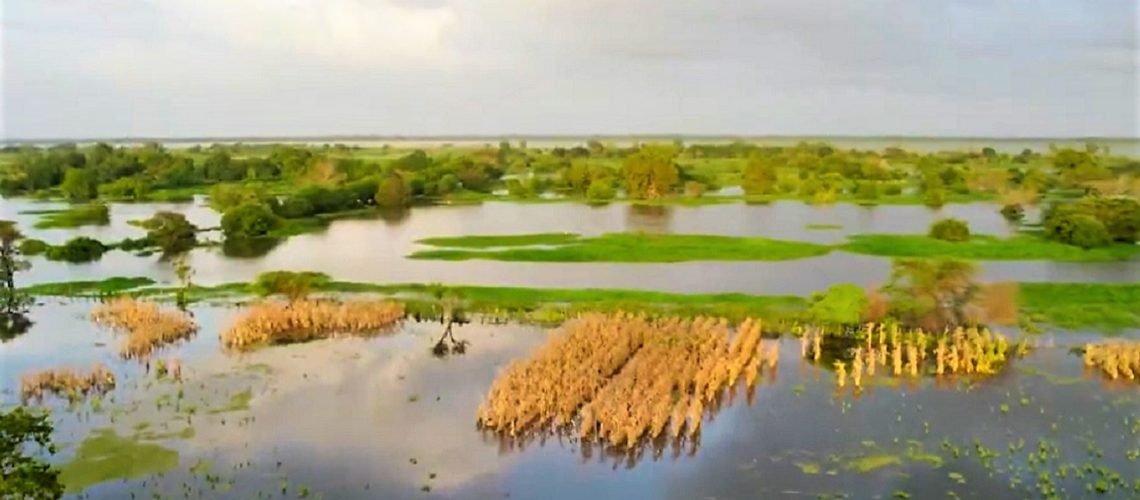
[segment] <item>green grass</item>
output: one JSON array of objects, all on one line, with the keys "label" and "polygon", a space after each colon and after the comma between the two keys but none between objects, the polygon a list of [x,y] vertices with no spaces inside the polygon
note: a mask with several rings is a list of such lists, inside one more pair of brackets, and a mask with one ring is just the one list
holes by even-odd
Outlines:
[{"label": "green grass", "polygon": [[475,236],[441,237],[426,238],[419,240],[415,243],[440,247],[467,248],[482,248],[516,246],[549,245],[558,245],[572,243],[579,240],[580,235],[572,233],[539,233],[535,234]]},{"label": "green grass", "polygon": [[60,468],[59,478],[68,493],[77,493],[93,485],[112,480],[140,478],[165,472],[177,467],[179,460],[178,452],[153,444],[143,444],[139,440],[120,437],[112,429],[97,430],[81,443],[74,457]]},{"label": "green grass", "polygon": [[839,248],[845,251],[862,254],[893,257],[947,257],[980,260],[1040,260],[1084,262],[1128,260],[1140,254],[1140,245],[1117,244],[1109,247],[1085,250],[1081,248],[1028,235],[1020,235],[1008,238],[1001,238],[985,235],[973,235],[967,242],[949,242],[920,235],[863,234],[849,236],[849,242]]},{"label": "green grass", "polygon": [[1140,328],[1140,284],[1131,283],[1121,284],[1041,283],[1023,283],[1020,287],[1020,298],[1022,310],[1034,320],[1066,328],[1077,329],[1093,329],[1112,332],[1128,328]]},{"label": "green grass", "polygon": [[429,250],[415,252],[409,257],[418,259],[455,260],[484,259],[490,260],[542,262],[621,262],[664,263],[707,260],[734,261],[781,261],[822,255],[830,252],[830,247],[811,243],[787,241],[756,237],[732,237],[726,236],[629,233],[611,233],[597,237],[576,239],[572,242],[550,248],[517,248],[495,251],[459,249]]},{"label": "green grass", "polygon": [[56,296],[96,296],[119,293],[155,284],[154,280],[144,277],[114,277],[96,281],[78,281],[40,284],[22,288],[23,292],[33,295]]},{"label": "green grass", "polygon": [[833,224],[806,224],[804,229],[813,230],[838,230],[843,229],[843,225]]},{"label": "green grass", "polygon": [[61,228],[74,228],[89,225],[106,225],[110,223],[109,210],[106,205],[93,204],[95,205],[78,205],[63,209],[35,210],[19,212],[23,214],[32,214],[42,216],[33,226],[38,229]]},{"label": "green grass", "polygon": [[[392,284],[328,281],[318,285],[314,292],[353,294],[358,293],[374,294],[397,298],[408,302],[410,312],[417,307],[432,307],[434,293],[441,291],[459,297],[468,312],[495,315],[517,320],[544,323],[555,323],[578,312],[619,310],[684,316],[711,315],[737,320],[747,317],[759,317],[770,321],[804,320],[809,301],[806,297],[783,295],[756,295],[736,293],[692,294],[620,289],[574,289],[474,286],[450,286],[408,283]],[[1020,283],[1020,308],[1023,315],[1034,322],[1077,330],[1093,330],[1111,333],[1128,328],[1140,328],[1140,284]],[[33,295],[44,296],[89,296],[100,290],[111,290],[128,295],[170,300],[175,296],[176,287],[154,287],[148,278],[120,278],[98,282],[76,282],[43,284],[21,289]],[[213,286],[195,286],[190,288],[186,298],[191,302],[246,298],[255,294],[251,283],[230,283]]]}]

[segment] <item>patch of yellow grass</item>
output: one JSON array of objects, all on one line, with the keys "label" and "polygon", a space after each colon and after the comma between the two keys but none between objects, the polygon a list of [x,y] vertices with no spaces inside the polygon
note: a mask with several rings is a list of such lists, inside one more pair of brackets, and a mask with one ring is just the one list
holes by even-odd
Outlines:
[{"label": "patch of yellow grass", "polygon": [[578,416],[577,431],[583,439],[596,436],[610,445],[632,449],[645,440],[653,440],[663,436],[674,438],[696,434],[707,411],[717,406],[723,393],[742,380],[752,387],[762,364],[775,368],[778,349],[762,350],[760,323],[746,320],[733,334],[724,318],[655,318],[621,313],[612,315],[586,314],[564,325],[562,333],[554,336],[528,360],[513,363],[496,379],[478,413],[478,423],[485,428],[514,435],[546,427],[566,427]]},{"label": "patch of yellow grass", "polygon": [[1085,344],[1084,361],[1086,366],[1098,369],[1103,376],[1110,380],[1123,380],[1133,382],[1140,382],[1140,342],[1120,340]]},{"label": "patch of yellow grass", "polygon": [[404,318],[404,307],[402,303],[391,301],[352,301],[340,302],[329,300],[301,300],[288,303],[278,302],[264,302],[250,306],[221,337],[224,345],[230,348],[245,349],[261,345],[300,342],[343,334],[356,335],[369,335],[381,333],[398,324]]},{"label": "patch of yellow grass", "polygon": [[103,394],[112,390],[115,386],[116,380],[114,374],[102,364],[97,364],[91,371],[83,372],[65,368],[39,371],[23,375],[20,382],[21,388],[21,395],[24,400],[41,400],[46,395],[51,394],[66,397],[70,400],[74,401],[91,394]]},{"label": "patch of yellow grass", "polygon": [[188,338],[196,332],[197,327],[187,313],[175,309],[165,310],[154,303],[123,297],[113,299],[97,307],[92,314],[93,320],[124,335],[124,340],[120,347],[120,354],[125,358],[136,358],[145,359],[154,351],[168,344]]}]

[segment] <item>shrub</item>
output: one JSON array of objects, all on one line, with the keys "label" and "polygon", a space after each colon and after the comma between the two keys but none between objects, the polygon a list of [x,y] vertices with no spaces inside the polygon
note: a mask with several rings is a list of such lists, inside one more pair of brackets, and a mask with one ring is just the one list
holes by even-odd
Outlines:
[{"label": "shrub", "polygon": [[80,236],[67,241],[64,245],[58,246],[52,246],[47,249],[46,256],[49,260],[70,262],[75,263],[88,262],[97,260],[109,249],[99,241],[88,237],[84,237]]},{"label": "shrub", "polygon": [[862,181],[857,184],[855,195],[858,200],[873,200],[878,199],[879,195],[878,185],[872,181]]},{"label": "shrub", "polygon": [[953,242],[958,242],[967,241],[971,235],[967,223],[961,220],[952,218],[947,218],[935,222],[931,227],[929,233],[930,238]]},{"label": "shrub", "polygon": [[607,201],[613,199],[615,196],[615,192],[611,181],[607,179],[594,179],[591,183],[587,191],[587,197],[589,201]]},{"label": "shrub", "polygon": [[261,204],[244,204],[225,212],[221,220],[221,225],[224,236],[228,239],[237,238],[253,238],[265,236],[280,226],[281,220],[265,206]]},{"label": "shrub", "polygon": [[1087,220],[1078,216],[1084,216],[1097,221],[1103,226],[1108,235],[1108,240],[1134,244],[1140,231],[1140,202],[1124,198],[1104,198],[1096,197],[1082,199],[1076,202],[1060,205],[1054,205],[1048,208],[1043,218],[1043,225],[1046,236],[1057,241],[1074,244],[1075,232],[1079,220],[1082,227],[1081,241],[1085,244],[1095,243],[1098,230]]},{"label": "shrub", "polygon": [[1087,249],[1107,246],[1112,242],[1111,237],[1105,225],[1091,216],[1082,214],[1076,214],[1070,219],[1068,228],[1064,240],[1066,243]]},{"label": "shrub", "polygon": [[313,289],[330,282],[329,275],[316,272],[273,271],[259,274],[253,285],[254,292],[262,296],[283,295],[293,300],[303,298]]},{"label": "shrub", "polygon": [[882,194],[890,196],[896,195],[900,195],[903,189],[901,185],[892,183],[890,184],[885,184],[882,189]]},{"label": "shrub", "polygon": [[1025,209],[1019,204],[1008,204],[1003,206],[1000,212],[1005,219],[1010,222],[1021,222],[1025,216]]},{"label": "shrub", "polygon": [[20,253],[29,256],[42,254],[50,248],[50,245],[41,240],[35,239],[25,239],[20,242],[18,249]]},{"label": "shrub", "polygon": [[924,194],[923,203],[927,206],[933,208],[939,208],[946,204],[946,192],[942,189],[930,189]]},{"label": "shrub", "polygon": [[283,201],[277,208],[276,213],[280,216],[286,218],[302,218],[314,215],[314,207],[306,198],[298,196],[290,196]]},{"label": "shrub", "polygon": [[706,190],[706,186],[700,182],[696,181],[687,181],[684,186],[686,196],[695,198],[699,198],[703,196]]},{"label": "shrub", "polygon": [[817,293],[813,297],[807,313],[809,320],[816,323],[825,324],[855,325],[861,322],[868,307],[869,302],[866,293],[861,287],[851,284],[839,284],[829,287],[825,293]]},{"label": "shrub", "polygon": [[386,208],[394,208],[405,207],[411,202],[411,190],[409,185],[402,175],[395,173],[387,174],[379,183],[375,196],[375,205]]},{"label": "shrub", "polygon": [[183,214],[166,211],[159,211],[149,219],[143,222],[142,226],[147,229],[147,240],[161,248],[164,253],[176,253],[192,249],[197,243],[197,227],[190,223]]}]

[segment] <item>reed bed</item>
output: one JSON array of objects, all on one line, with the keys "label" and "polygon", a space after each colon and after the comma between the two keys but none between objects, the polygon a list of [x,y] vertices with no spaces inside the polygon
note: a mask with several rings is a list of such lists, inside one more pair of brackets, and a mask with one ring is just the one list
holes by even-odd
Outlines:
[{"label": "reed bed", "polygon": [[[966,375],[985,376],[994,375],[1004,368],[1010,358],[1025,354],[1029,344],[1023,342],[1012,346],[1004,336],[982,328],[962,328],[936,335],[919,330],[903,331],[896,325],[866,324],[861,338],[854,347],[846,349],[843,357],[850,353],[850,360],[842,359],[833,362],[837,372],[837,385],[844,387],[849,377],[855,389],[861,388],[864,377],[873,377],[878,372],[897,377],[917,377],[929,374],[940,375]],[[805,329],[801,335],[801,356],[817,363],[820,359],[825,335],[819,329]]]},{"label": "reed bed", "polygon": [[1097,343],[1090,343],[1085,345],[1083,358],[1085,366],[1097,369],[1106,379],[1114,381],[1120,380],[1140,383],[1140,342],[1132,341],[1117,340]]},{"label": "reed bed", "polygon": [[91,371],[83,372],[67,368],[43,370],[23,375],[20,382],[22,399],[26,401],[31,400],[42,400],[45,395],[54,395],[64,397],[71,401],[75,401],[92,394],[102,395],[115,388],[116,380],[114,374],[105,365],[97,364]]},{"label": "reed bed", "polygon": [[197,327],[189,315],[179,310],[165,310],[154,303],[123,297],[119,297],[102,304],[93,311],[92,318],[97,323],[111,328],[115,331],[124,335],[124,340],[120,346],[120,354],[125,358],[146,359],[154,351],[164,346],[190,337],[197,331]]},{"label": "reed bed", "polygon": [[644,441],[667,437],[675,439],[696,435],[708,410],[717,406],[724,392],[742,380],[750,387],[756,383],[761,366],[775,367],[778,362],[778,347],[762,348],[760,323],[747,319],[733,335],[725,319],[702,317],[693,319],[669,318],[649,319],[642,315],[619,314],[611,315],[589,314],[567,323],[562,334],[552,339],[528,360],[514,363],[495,381],[477,417],[480,426],[513,435],[548,427],[571,429],[577,416],[577,433],[582,439],[597,438],[614,447],[633,449]]},{"label": "reed bed", "polygon": [[227,348],[246,349],[262,345],[302,342],[341,335],[368,336],[382,333],[397,325],[404,317],[404,306],[401,302],[368,300],[338,302],[330,300],[301,300],[292,302],[263,302],[248,307],[232,326],[221,335],[223,343]]}]

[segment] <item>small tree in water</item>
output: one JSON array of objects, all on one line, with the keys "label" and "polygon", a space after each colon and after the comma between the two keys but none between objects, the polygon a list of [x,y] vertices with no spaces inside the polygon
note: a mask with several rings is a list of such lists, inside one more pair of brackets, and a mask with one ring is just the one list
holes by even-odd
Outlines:
[{"label": "small tree in water", "polygon": [[15,282],[15,274],[30,269],[30,263],[21,259],[18,244],[23,236],[18,230],[13,221],[0,221],[0,339],[8,340],[24,333],[32,323],[25,316],[32,299],[17,289]]},{"label": "small tree in water", "polygon": [[974,280],[978,269],[969,262],[950,259],[901,259],[893,262],[890,280],[882,290],[888,297],[890,313],[904,323],[933,331],[951,328],[967,323],[969,309],[979,296],[980,288]]},{"label": "small tree in water", "polygon": [[191,280],[194,274],[194,271],[187,261],[185,254],[178,254],[172,261],[175,274],[179,281],[180,287],[176,294],[176,303],[179,308],[185,308],[188,302],[187,293],[192,286]]},{"label": "small tree in water", "polygon": [[441,285],[430,285],[430,292],[440,312],[439,321],[445,325],[444,333],[432,349],[433,354],[439,357],[443,357],[452,354],[464,354],[469,341],[463,340],[455,340],[453,333],[453,325],[457,323],[461,324],[466,322],[462,308],[462,299],[459,293]]}]

